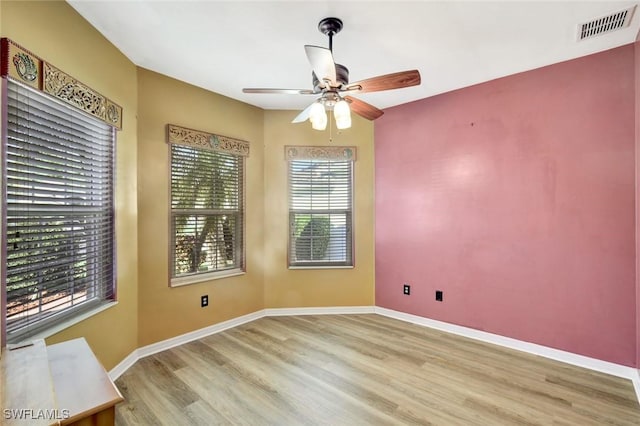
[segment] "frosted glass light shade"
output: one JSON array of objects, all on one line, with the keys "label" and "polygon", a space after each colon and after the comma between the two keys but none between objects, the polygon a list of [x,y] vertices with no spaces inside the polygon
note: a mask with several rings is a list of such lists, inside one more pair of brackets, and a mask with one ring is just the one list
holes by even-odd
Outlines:
[{"label": "frosted glass light shade", "polygon": [[351,119],[350,108],[348,102],[344,100],[340,100],[335,104],[334,109],[334,115],[336,123],[336,127],[339,129],[346,129],[351,127]]},{"label": "frosted glass light shade", "polygon": [[312,128],[315,130],[325,130],[327,123],[327,117],[325,109],[323,104],[318,102],[314,103],[311,109],[309,118],[312,124]]}]

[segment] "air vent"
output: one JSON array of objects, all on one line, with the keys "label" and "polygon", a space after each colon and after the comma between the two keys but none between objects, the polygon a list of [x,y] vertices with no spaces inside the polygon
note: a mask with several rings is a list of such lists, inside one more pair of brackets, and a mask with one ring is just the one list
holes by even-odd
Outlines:
[{"label": "air vent", "polygon": [[626,9],[591,21],[578,26],[578,40],[582,40],[590,38],[614,31],[626,27],[630,24],[636,5]]}]

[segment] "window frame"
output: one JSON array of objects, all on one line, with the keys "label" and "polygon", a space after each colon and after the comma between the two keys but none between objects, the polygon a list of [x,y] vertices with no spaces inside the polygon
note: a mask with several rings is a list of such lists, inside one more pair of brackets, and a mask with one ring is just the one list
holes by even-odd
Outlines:
[{"label": "window frame", "polygon": [[[287,160],[287,210],[288,214],[287,239],[287,263],[288,269],[351,269],[355,267],[355,239],[354,224],[355,192],[355,147],[343,147],[335,146],[329,147],[293,146],[285,146],[285,152]],[[296,161],[337,162],[349,163],[349,205],[347,209],[293,209],[292,181],[292,167]],[[294,230],[295,216],[301,214],[345,214],[346,259],[342,261],[296,261],[294,250]],[[348,152],[349,156],[344,155]]]},{"label": "window frame", "polygon": [[[2,77],[2,102],[2,128],[0,148],[0,159],[2,163],[2,173],[0,187],[2,198],[0,205],[1,250],[0,257],[2,264],[0,271],[3,283],[0,287],[2,304],[0,311],[2,318],[1,325],[2,345],[20,342],[38,337],[47,337],[117,304],[116,235],[115,201],[117,133],[116,128],[100,119],[56,98],[12,78]],[[107,206],[98,210],[101,217],[106,217],[109,224],[106,229],[110,231],[108,236],[110,247],[101,257],[106,260],[107,272],[107,281],[102,282],[100,274],[92,273],[89,279],[91,291],[101,293],[89,299],[64,308],[59,312],[45,311],[37,313],[34,317],[40,317],[9,332],[8,303],[9,292],[7,285],[9,269],[7,264],[10,258],[8,250],[8,216],[10,210],[8,206],[8,158],[10,154],[9,145],[9,115],[11,108],[9,101],[9,84],[18,86],[13,91],[24,93],[34,102],[39,102],[50,108],[47,102],[53,103],[70,115],[77,114],[84,116],[83,120],[91,120],[94,125],[104,126],[109,132],[109,156],[93,156],[96,162],[108,159],[108,177],[106,181],[108,189],[101,200],[107,200]],[[86,242],[91,246],[104,245],[99,241],[107,241],[99,238],[95,240],[95,235]],[[42,110],[53,122],[60,118],[55,114]],[[104,230],[102,226],[95,228],[91,226],[92,233]],[[68,133],[58,132],[54,137],[62,138]],[[72,217],[66,212],[62,212],[62,217]],[[79,127],[73,131],[83,132]]]},{"label": "window frame", "polygon": [[[219,279],[242,275],[246,273],[246,183],[248,147],[247,142],[207,133],[178,127],[173,125],[168,125],[169,133],[168,142],[169,170],[168,174],[169,178],[168,186],[169,198],[168,214],[169,230],[168,275],[169,287],[177,287]],[[180,145],[184,148],[234,156],[238,165],[239,180],[237,189],[238,197],[238,208],[235,214],[240,219],[240,223],[235,224],[234,239],[237,243],[234,252],[238,260],[233,268],[219,269],[211,271],[193,272],[178,276],[174,276],[176,255],[175,244],[176,233],[174,217],[181,214],[191,214],[195,216],[207,216],[203,211],[209,210],[211,216],[224,215],[222,210],[214,214],[215,209],[201,209],[197,208],[173,209],[173,188],[172,179],[174,163],[173,150],[173,145]],[[208,140],[207,144],[190,142],[188,137],[177,138],[172,135],[175,129],[193,134],[205,135]],[[231,140],[241,143],[246,149],[246,153],[221,147],[218,139]],[[237,232],[241,233],[240,238],[236,240]]]}]

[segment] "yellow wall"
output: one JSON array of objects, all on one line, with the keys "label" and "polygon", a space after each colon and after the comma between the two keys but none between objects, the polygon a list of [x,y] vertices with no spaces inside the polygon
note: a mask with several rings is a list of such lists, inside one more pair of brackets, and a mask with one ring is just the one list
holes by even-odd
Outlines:
[{"label": "yellow wall", "polygon": [[[373,124],[354,116],[353,128],[335,136],[332,144],[358,146],[358,159],[355,164],[355,268],[327,270],[288,270],[286,256],[288,232],[287,165],[284,159],[284,144],[329,145],[328,132],[311,131],[309,123],[293,125],[289,122],[296,111],[266,111],[135,66],[64,2],[14,2],[2,0],[0,4],[0,35],[12,39],[121,105],[124,110],[123,130],[118,132],[116,171],[116,214],[118,305],[46,339],[49,344],[84,336],[106,368],[110,369],[137,348],[265,308],[284,307],[369,305],[374,304],[373,179]],[[174,288],[169,288],[169,157],[165,129],[169,123],[246,140],[251,143],[251,152],[246,164],[246,237],[247,271],[244,275]],[[209,294],[209,308],[200,308],[200,295]]]},{"label": "yellow wall", "polygon": [[123,107],[123,130],[117,133],[117,143],[115,211],[116,219],[118,304],[47,339],[48,344],[84,336],[105,367],[109,370],[135,349],[138,343],[137,322],[138,318],[137,281],[138,277],[137,244],[137,204],[136,195],[137,151],[136,124],[137,96],[136,67],[65,2],[15,2],[2,0],[0,4],[0,20],[1,36],[9,38],[111,99]]},{"label": "yellow wall", "polygon": [[[263,277],[262,273],[264,237],[263,232],[263,110],[144,69],[138,69],[138,153],[140,168],[138,173],[139,235],[139,347],[262,309],[263,305]],[[169,153],[166,141],[166,127],[168,123],[245,140],[250,142],[250,155],[246,162],[246,274],[239,276],[173,288],[169,288]],[[200,295],[209,294],[209,307],[200,308]]]},{"label": "yellow wall", "polygon": [[[265,145],[264,187],[265,195],[265,249],[264,253],[265,277],[265,308],[339,306],[369,306],[374,304],[374,204],[374,168],[373,123],[354,115],[352,128],[337,134],[334,128],[333,142],[329,142],[329,131],[314,131],[308,122],[294,125],[290,123],[297,111],[265,111],[264,137]],[[351,145],[357,147],[357,159],[354,170],[354,243],[355,267],[351,269],[340,269],[288,270],[287,263],[288,219],[287,165],[284,157],[284,145]]]}]

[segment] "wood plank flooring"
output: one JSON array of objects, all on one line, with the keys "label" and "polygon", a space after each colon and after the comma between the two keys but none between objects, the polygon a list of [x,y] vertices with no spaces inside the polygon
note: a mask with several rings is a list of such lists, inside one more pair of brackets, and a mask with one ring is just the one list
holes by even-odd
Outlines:
[{"label": "wood plank flooring", "polygon": [[374,425],[397,424],[484,425],[640,425],[640,408],[630,381],[373,314],[363,315],[337,315],[268,317],[141,359],[115,382],[127,400],[117,406],[116,425],[210,425],[214,424],[271,425]]}]

